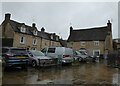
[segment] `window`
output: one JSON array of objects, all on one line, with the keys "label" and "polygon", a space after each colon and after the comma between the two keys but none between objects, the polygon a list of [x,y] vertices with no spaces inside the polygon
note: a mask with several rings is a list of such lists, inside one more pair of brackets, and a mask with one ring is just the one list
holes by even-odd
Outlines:
[{"label": "window", "polygon": [[85,42],[81,42],[81,46],[85,46]]},{"label": "window", "polygon": [[12,50],[11,48],[11,53],[16,54],[22,55],[26,55],[27,54],[26,49],[21,49],[13,48]]},{"label": "window", "polygon": [[53,39],[53,35],[51,35],[51,39]]},{"label": "window", "polygon": [[37,45],[37,39],[33,39],[33,45]]},{"label": "window", "polygon": [[94,41],[94,46],[99,46],[99,41]]},{"label": "window", "polygon": [[20,37],[20,43],[23,44],[25,43],[25,37],[21,36],[23,37]]},{"label": "window", "polygon": [[37,30],[34,30],[33,33],[35,35],[37,35]]},{"label": "window", "polygon": [[56,38],[57,42],[59,39],[59,37],[57,35]]},{"label": "window", "polygon": [[55,48],[49,48],[48,51],[48,53],[55,53]]},{"label": "window", "polygon": [[25,33],[26,32],[26,28],[25,27],[21,27],[20,31],[21,29],[21,32]]}]

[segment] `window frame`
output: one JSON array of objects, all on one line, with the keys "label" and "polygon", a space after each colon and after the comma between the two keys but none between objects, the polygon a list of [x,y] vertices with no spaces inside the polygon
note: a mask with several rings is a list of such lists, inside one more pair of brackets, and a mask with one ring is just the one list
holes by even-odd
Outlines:
[{"label": "window frame", "polygon": [[60,37],[56,36],[56,41],[59,41],[59,38]]},{"label": "window frame", "polygon": [[37,39],[35,39],[37,38],[33,39],[33,45],[37,45]]},{"label": "window frame", "polygon": [[22,26],[20,29],[20,32],[25,33],[26,32],[26,28]]},{"label": "window frame", "polygon": [[94,46],[99,46],[99,41],[94,41]]},{"label": "window frame", "polygon": [[[25,37],[24,36],[20,36],[20,44],[25,44]],[[22,42],[22,40],[23,40],[23,41]]]},{"label": "window frame", "polygon": [[81,46],[85,46],[86,44],[86,42],[80,42],[80,44]]},{"label": "window frame", "polygon": [[51,39],[53,40],[53,35],[51,35]]},{"label": "window frame", "polygon": [[37,30],[34,30],[33,33],[35,35],[37,35]]}]

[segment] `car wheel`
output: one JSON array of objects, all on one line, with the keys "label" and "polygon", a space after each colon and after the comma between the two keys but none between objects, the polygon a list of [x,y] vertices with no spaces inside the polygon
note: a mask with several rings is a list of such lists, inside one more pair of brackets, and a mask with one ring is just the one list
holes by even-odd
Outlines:
[{"label": "car wheel", "polygon": [[82,60],[82,58],[79,58],[78,61],[81,62]]},{"label": "car wheel", "polygon": [[37,65],[36,61],[32,61],[32,67],[37,67]]}]

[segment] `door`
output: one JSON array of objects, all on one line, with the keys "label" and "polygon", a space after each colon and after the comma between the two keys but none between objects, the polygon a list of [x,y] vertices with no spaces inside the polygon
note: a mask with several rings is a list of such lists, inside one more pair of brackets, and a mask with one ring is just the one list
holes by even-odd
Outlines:
[{"label": "door", "polygon": [[94,56],[100,56],[100,50],[94,50],[93,53]]}]

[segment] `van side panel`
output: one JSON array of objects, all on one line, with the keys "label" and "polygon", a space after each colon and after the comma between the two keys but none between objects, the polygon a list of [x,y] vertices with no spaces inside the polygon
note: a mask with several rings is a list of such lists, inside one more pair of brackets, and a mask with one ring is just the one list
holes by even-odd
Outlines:
[{"label": "van side panel", "polygon": [[[69,48],[61,47],[48,47],[46,54],[48,56],[55,58],[61,59],[62,63],[72,63],[73,59],[73,50]],[[55,53],[54,51],[55,49]],[[50,52],[50,50],[51,50],[51,51]]]}]

